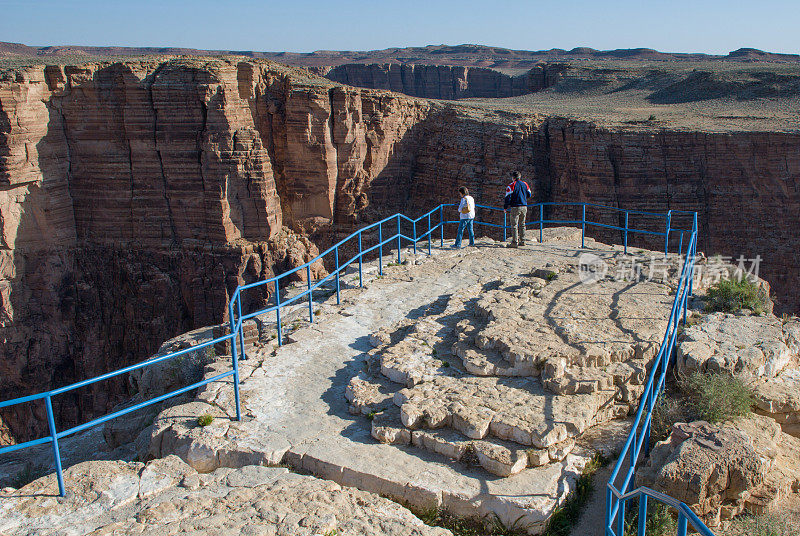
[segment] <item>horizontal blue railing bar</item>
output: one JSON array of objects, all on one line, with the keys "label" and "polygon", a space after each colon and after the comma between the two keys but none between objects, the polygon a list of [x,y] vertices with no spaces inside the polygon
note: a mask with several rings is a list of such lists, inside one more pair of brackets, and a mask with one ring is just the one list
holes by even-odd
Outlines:
[{"label": "horizontal blue railing bar", "polygon": [[[179,351],[167,354],[136,364],[92,378],[45,392],[0,402],[0,408],[15,405],[22,403],[54,396],[96,383],[105,380],[170,359],[189,353],[195,352],[206,347],[211,346],[232,338],[233,336],[228,334],[209,341],[204,342]],[[0,453],[4,452],[0,448]]]},{"label": "horizontal blue railing bar", "polygon": [[131,406],[96,419],[93,421],[76,426],[60,432],[56,435],[59,439],[82,431],[116,418],[143,408],[163,401],[167,399],[190,391],[233,375],[235,371],[231,370],[200,381],[159,396],[144,402]]},{"label": "horizontal blue railing bar", "polygon": [[[302,265],[267,279],[237,286],[228,304],[229,333],[206,342],[54,390],[0,402],[0,408],[45,399],[50,434],[42,438],[0,448],[0,454],[48,443],[52,445],[60,494],[65,494],[58,440],[213,382],[233,377],[236,419],[241,420],[238,365],[239,357],[245,359],[243,322],[255,317],[275,311],[278,345],[282,344],[281,308],[307,298],[309,321],[314,322],[313,292],[324,285],[335,281],[336,302],[340,304],[340,277],[342,272],[357,262],[359,286],[363,286],[363,263],[366,255],[377,255],[379,275],[383,273],[384,246],[396,247],[397,262],[402,261],[401,249],[403,241],[412,246],[415,253],[421,242],[427,240],[427,248],[430,255],[435,231],[439,231],[440,246],[444,246],[444,226],[460,222],[444,218],[444,210],[457,206],[453,204],[441,204],[415,219],[398,213],[360,228]],[[677,291],[670,313],[667,330],[648,377],[648,381],[631,430],[608,484],[606,522],[606,536],[622,536],[621,531],[614,532],[614,518],[620,526],[626,501],[636,499],[640,500],[640,520],[646,518],[647,498],[661,501],[679,511],[679,535],[685,536],[680,527],[689,523],[705,536],[714,536],[687,506],[665,495],[642,487],[631,490],[638,459],[642,451],[647,455],[653,403],[664,386],[669,359],[676,340],[678,323],[682,314],[685,321],[687,299],[691,292],[691,281],[697,237],[697,213],[673,210],[664,214],[579,202],[545,202],[527,205],[538,208],[538,219],[525,222],[526,227],[538,226],[541,235],[545,225],[581,225],[581,244],[583,248],[587,225],[624,232],[624,245],[627,252],[629,233],[664,237],[664,254],[670,251],[670,234],[679,234],[679,254],[683,254],[684,233],[691,233]],[[232,369],[214,376],[62,431],[56,431],[51,401],[52,397],[170,359],[230,340]],[[275,304],[242,314],[242,292],[272,284]],[[305,270],[306,288],[293,296],[281,298],[281,280]],[[590,220],[586,216],[587,207],[625,215],[625,227]],[[565,207],[581,207],[582,219],[545,219],[544,207]],[[657,218],[666,221],[665,230],[640,229],[629,225],[629,215]],[[311,266],[325,259],[335,267],[317,281],[312,281]],[[672,215],[692,215],[692,230],[672,227]],[[503,230],[503,240],[509,226],[504,213],[502,223],[475,220],[474,224]],[[339,258],[340,248],[357,246],[359,252],[342,263]],[[631,462],[618,489],[615,484],[627,458]],[[365,247],[363,242],[366,233],[379,236],[375,244]],[[394,234],[384,237],[383,232],[385,224],[397,225]],[[501,207],[476,205],[476,209],[505,212]],[[424,221],[428,230],[417,231],[417,224]],[[403,223],[412,229],[411,236],[402,230]]]},{"label": "horizontal blue railing bar", "polygon": [[29,441],[23,443],[15,444],[3,447],[0,450],[0,454],[8,453],[25,448],[36,446],[41,444],[50,443],[53,439],[49,436]]}]

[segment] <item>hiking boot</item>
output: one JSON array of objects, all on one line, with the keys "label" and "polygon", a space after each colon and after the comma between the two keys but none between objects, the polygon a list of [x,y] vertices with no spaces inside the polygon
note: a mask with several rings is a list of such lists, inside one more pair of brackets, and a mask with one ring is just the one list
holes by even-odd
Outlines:
[{"label": "hiking boot", "polygon": [[520,248],[522,246],[525,246],[525,242],[524,241],[520,241],[519,244]]},{"label": "hiking boot", "polygon": [[514,242],[511,242],[504,247],[509,248],[518,248],[518,244]]}]

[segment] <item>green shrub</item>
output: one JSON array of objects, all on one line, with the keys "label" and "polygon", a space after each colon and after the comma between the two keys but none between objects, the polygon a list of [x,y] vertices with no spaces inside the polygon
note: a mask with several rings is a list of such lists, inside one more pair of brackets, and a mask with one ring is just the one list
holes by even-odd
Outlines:
[{"label": "green shrub", "polygon": [[[645,524],[645,534],[648,536],[672,536],[677,534],[677,522],[668,508],[665,504],[651,500],[648,504],[647,518]],[[630,501],[626,504],[625,536],[636,536],[638,532],[638,521],[639,515],[638,500]]]},{"label": "green shrub", "polygon": [[197,420],[198,425],[202,427],[205,427],[210,425],[214,421],[214,417],[212,415],[206,414],[202,414],[204,415],[199,416]]},{"label": "green shrub", "polygon": [[714,284],[708,289],[706,297],[706,311],[732,312],[742,309],[748,309],[757,314],[761,314],[766,310],[769,299],[764,290],[746,278],[740,279],[724,279]]},{"label": "green shrub", "polygon": [[714,423],[723,421],[750,413],[753,402],[752,390],[739,378],[726,373],[712,373],[706,374],[696,371],[684,380],[684,389],[689,396],[691,406],[696,418]]},{"label": "green shrub", "polygon": [[651,445],[664,440],[668,437],[674,424],[680,422],[689,422],[694,420],[690,405],[685,401],[679,398],[668,396],[664,394],[657,400],[653,409],[653,414],[651,422],[651,430],[650,437]]},{"label": "green shrub", "polygon": [[764,513],[766,514],[752,515],[748,514],[737,518],[733,521],[727,533],[731,536],[791,536],[798,534],[798,522],[793,522],[786,516],[772,513]]}]

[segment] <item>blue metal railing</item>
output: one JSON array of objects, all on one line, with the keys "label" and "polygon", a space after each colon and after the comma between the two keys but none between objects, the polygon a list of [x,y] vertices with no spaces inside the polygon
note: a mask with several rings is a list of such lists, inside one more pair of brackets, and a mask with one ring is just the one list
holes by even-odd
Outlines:
[{"label": "blue metal railing", "polygon": [[[278,344],[283,345],[282,308],[307,298],[309,322],[314,322],[313,297],[314,290],[329,282],[334,281],[337,304],[340,304],[341,274],[357,261],[359,286],[364,286],[363,265],[366,256],[377,256],[379,276],[383,274],[383,248],[396,240],[397,246],[397,263],[402,262],[402,240],[410,243],[415,254],[420,241],[427,241],[427,254],[431,254],[434,233],[438,230],[440,247],[444,247],[444,225],[459,222],[445,219],[444,209],[456,205],[442,204],[415,219],[398,213],[368,225],[351,234],[304,264],[269,279],[238,286],[228,305],[229,333],[215,339],[87,380],[42,393],[0,402],[0,408],[45,399],[49,436],[0,448],[0,454],[51,442],[60,494],[65,494],[58,440],[115,418],[208,384],[232,376],[233,380],[236,420],[241,420],[238,361],[245,358],[243,322],[259,316],[275,311]],[[679,528],[688,521],[705,536],[714,536],[685,505],[647,488],[632,489],[634,471],[643,444],[647,454],[652,411],[656,398],[663,388],[666,371],[677,333],[677,325],[682,315],[685,322],[687,300],[691,293],[691,281],[697,237],[697,213],[673,210],[665,214],[622,209],[587,203],[550,203],[529,204],[529,214],[538,214],[538,219],[525,222],[526,227],[538,227],[541,243],[545,225],[581,225],[581,247],[585,247],[586,230],[590,227],[620,231],[625,253],[627,253],[629,232],[664,237],[664,254],[669,254],[670,237],[679,234],[678,254],[683,255],[684,234],[690,237],[686,248],[687,258],[683,266],[665,337],[653,366],[634,425],[608,485],[606,535],[623,536],[621,529],[614,533],[612,526],[615,518],[623,528],[625,503],[637,497],[644,515],[640,515],[640,536],[643,529],[642,521],[646,516],[647,496],[679,509]],[[55,396],[226,341],[231,343],[231,370],[62,431],[57,432],[51,400]],[[247,313],[242,312],[242,296],[244,292],[261,287],[273,290],[275,304]],[[580,207],[581,219],[545,219],[545,207]],[[624,215],[624,225],[615,225],[587,219],[587,208]],[[505,211],[497,207],[476,205],[477,209],[494,213],[503,212],[502,223],[476,220],[475,225],[501,229],[504,242],[507,237],[508,224]],[[306,289],[292,296],[281,297],[281,282],[293,276],[306,278]],[[630,215],[664,220],[664,231],[629,227]],[[334,269],[315,282],[312,276],[312,267],[327,259]],[[692,229],[683,229],[672,227],[672,215],[692,217]],[[622,486],[618,488],[614,484],[628,455],[632,462]],[[340,251],[357,248],[358,253],[341,263]],[[384,238],[384,226],[396,224],[396,234]],[[365,248],[365,237],[372,238],[376,233],[378,242]],[[422,221],[427,230],[419,235],[416,228]],[[403,223],[411,227],[411,237],[403,233]],[[656,383],[655,378],[657,369],[662,370]]]},{"label": "blue metal railing", "polygon": [[[678,325],[682,320],[685,325],[688,299],[692,295],[693,273],[696,255],[697,237],[697,224],[695,215],[692,232],[687,247],[687,255],[683,265],[665,334],[656,357],[651,368],[633,425],[607,484],[605,536],[624,536],[626,503],[634,498],[639,500],[638,536],[644,536],[649,496],[678,510],[678,536],[685,536],[689,522],[697,532],[707,536],[714,535],[698,517],[684,504],[645,487],[634,488],[636,468],[643,450],[644,457],[649,454],[650,433],[653,413],[658,396],[664,390],[667,371],[673,354],[678,333]],[[627,469],[623,472],[623,467],[627,462]],[[621,475],[623,480],[617,485]]]}]

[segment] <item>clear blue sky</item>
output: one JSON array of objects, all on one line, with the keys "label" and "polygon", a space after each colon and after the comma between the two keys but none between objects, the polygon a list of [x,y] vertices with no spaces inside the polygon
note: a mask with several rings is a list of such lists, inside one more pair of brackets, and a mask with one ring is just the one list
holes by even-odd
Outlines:
[{"label": "clear blue sky", "polygon": [[421,1],[415,0],[307,0],[258,1],[254,0],[0,0],[0,40],[36,45],[72,44],[77,45],[163,46],[262,51],[365,50],[409,46],[474,43],[533,50],[587,46],[599,49],[646,47],[664,51],[722,53],[746,46],[777,52],[800,53],[800,0],[637,0],[546,0]]}]

